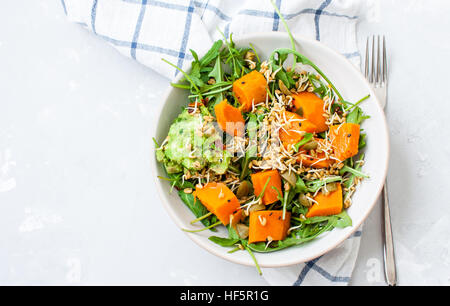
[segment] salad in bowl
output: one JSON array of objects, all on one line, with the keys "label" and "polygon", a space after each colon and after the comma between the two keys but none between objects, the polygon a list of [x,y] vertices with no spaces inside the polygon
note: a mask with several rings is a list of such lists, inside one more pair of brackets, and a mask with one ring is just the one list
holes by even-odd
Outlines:
[{"label": "salad in bowl", "polygon": [[[295,40],[286,26],[288,34],[278,33],[256,34],[234,40],[232,36],[216,41],[201,58],[191,49],[194,60],[189,71],[185,71],[165,60],[180,72],[161,107],[156,131],[154,168],[158,175],[157,185],[163,202],[176,223],[198,244],[214,254],[238,263],[265,267],[280,267],[313,259],[332,249],[353,233],[368,215],[380,192],[386,175],[389,149],[387,128],[383,112],[373,95],[373,91],[359,71],[342,56],[317,42],[301,38]],[[325,67],[330,79],[318,66]]]},{"label": "salad in bowl", "polygon": [[211,234],[208,240],[229,249],[229,254],[243,249],[248,252],[259,269],[254,253],[269,253],[300,245],[336,228],[344,228],[352,225],[352,220],[345,210],[352,205],[352,196],[363,179],[368,177],[363,171],[366,135],[361,126],[367,117],[359,106],[369,95],[354,102],[346,101],[332,82],[313,62],[297,51],[294,42],[290,48],[275,48],[268,58],[261,58],[252,44],[237,48],[230,34],[229,39],[217,40],[202,58],[191,49],[194,60],[190,71],[186,72],[177,67],[184,77],[172,86],[189,92],[185,105],[171,125],[166,137],[156,145],[156,160],[163,165],[167,175],[159,178],[169,183],[193,214],[191,224],[200,223],[204,226],[199,229],[183,229],[189,232],[216,231],[218,227],[227,227],[228,238]]}]

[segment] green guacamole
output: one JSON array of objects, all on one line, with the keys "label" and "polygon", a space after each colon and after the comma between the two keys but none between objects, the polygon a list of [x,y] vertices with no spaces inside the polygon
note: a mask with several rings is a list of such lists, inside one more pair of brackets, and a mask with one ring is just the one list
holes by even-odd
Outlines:
[{"label": "green guacamole", "polygon": [[218,174],[222,174],[226,172],[231,158],[231,154],[217,145],[222,141],[220,133],[217,133],[213,123],[205,121],[205,116],[210,116],[209,111],[204,107],[200,105],[200,113],[190,114],[186,108],[170,126],[167,142],[157,150],[157,157],[158,161],[163,162],[168,173],[170,174],[182,172],[186,169],[190,171],[200,171],[206,167],[213,170]]}]

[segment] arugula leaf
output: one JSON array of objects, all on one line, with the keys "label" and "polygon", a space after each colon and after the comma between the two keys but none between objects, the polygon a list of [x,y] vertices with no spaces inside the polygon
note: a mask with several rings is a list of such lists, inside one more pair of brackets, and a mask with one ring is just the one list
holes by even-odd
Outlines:
[{"label": "arugula leaf", "polygon": [[282,219],[285,220],[285,217],[287,208],[287,204],[289,201],[290,203],[289,198],[293,196],[289,196],[292,194],[289,190],[286,190],[284,193],[282,201],[283,205],[282,211]]},{"label": "arugula leaf", "polygon": [[306,185],[308,189],[309,192],[314,193],[322,187],[328,183],[336,182],[338,181],[342,181],[342,177],[340,176],[334,176],[332,177],[328,177],[324,179],[320,179],[312,181],[307,182]]},{"label": "arugula leaf", "polygon": [[307,224],[292,232],[291,236],[283,240],[278,241],[273,243],[267,247],[265,242],[261,242],[249,244],[248,247],[252,250],[256,252],[267,253],[278,251],[292,246],[299,245],[314,239],[323,233],[332,230],[335,226],[338,219],[336,216],[329,217],[323,222],[310,225]]},{"label": "arugula leaf", "polygon": [[241,239],[238,234],[236,230],[231,226],[231,224],[226,228],[228,228],[228,232],[230,240],[231,239],[235,239],[239,240]]},{"label": "arugula leaf", "polygon": [[361,108],[357,106],[347,115],[346,122],[349,123],[360,124],[366,119],[370,118],[370,116],[365,116]]},{"label": "arugula leaf", "polygon": [[195,61],[198,62],[199,60],[198,56],[196,52],[194,50],[190,49],[190,51],[193,56]]},{"label": "arugula leaf", "polygon": [[247,240],[241,240],[241,242],[245,249],[249,254],[253,260],[258,271],[259,275],[262,275],[262,272],[258,263],[255,256],[254,255],[249,247]]},{"label": "arugula leaf", "polygon": [[187,73],[177,66],[171,63],[165,59],[162,58],[161,60],[165,62],[179,71],[180,71],[189,82],[191,85],[196,91],[197,92],[199,92],[199,88],[197,86],[196,81],[193,80]]},{"label": "arugula leaf", "polygon": [[222,82],[223,78],[222,79],[223,73],[223,71],[221,63],[221,59],[220,54],[216,57],[216,61],[214,66],[210,73],[208,75],[209,77],[213,77],[215,79],[216,83]]},{"label": "arugula leaf", "polygon": [[171,83],[169,84],[173,87],[184,89],[190,90],[191,86],[189,85],[183,84]]},{"label": "arugula leaf", "polygon": [[350,104],[349,108],[345,109],[346,113],[347,112],[351,110],[356,107],[364,101],[368,99],[369,97],[370,99],[370,94],[366,96],[361,99],[354,104],[347,102],[344,103],[349,104]]},{"label": "arugula leaf", "polygon": [[301,177],[299,176],[298,175],[297,181],[295,187],[295,192],[298,193],[306,193],[308,192],[308,188],[305,184]]},{"label": "arugula leaf", "polygon": [[360,133],[360,137],[358,146],[358,150],[360,150],[366,146],[366,142],[365,140],[367,135],[364,133]]},{"label": "arugula leaf", "polygon": [[[294,214],[301,215],[301,214],[305,215],[307,213],[308,209],[308,208],[302,205],[298,204],[296,203],[298,202],[294,202],[295,205],[292,208],[292,213]],[[295,220],[293,216],[291,216],[291,220]],[[297,219],[296,221],[298,221]]]},{"label": "arugula leaf", "polygon": [[241,240],[237,239],[231,238],[226,238],[214,236],[210,236],[208,239],[213,242],[223,247],[229,247],[233,246]]},{"label": "arugula leaf", "polygon": [[248,245],[249,248],[256,252],[268,253],[273,252],[310,241],[314,239],[322,234],[335,228],[344,228],[352,225],[352,221],[346,211],[343,211],[339,214],[330,216],[316,217],[309,218],[301,221],[302,225],[300,228],[292,231],[291,235],[284,240],[271,243],[268,247],[265,242],[252,243]]},{"label": "arugula leaf", "polygon": [[253,113],[248,114],[247,132],[249,140],[249,144],[246,150],[244,158],[241,165],[242,170],[240,180],[244,180],[244,178],[248,175],[249,171],[249,165],[251,161],[257,158],[257,134],[258,122],[257,115]]},{"label": "arugula leaf", "polygon": [[294,145],[294,151],[297,152],[298,152],[299,148],[309,142],[313,138],[313,134],[311,133],[305,133],[305,134],[302,139],[298,143]]},{"label": "arugula leaf", "polygon": [[352,220],[348,214],[344,209],[340,214],[336,215],[339,219],[336,223],[336,226],[334,227],[341,228],[346,228],[344,227],[352,226]]},{"label": "arugula leaf", "polygon": [[[290,88],[296,84],[296,82],[293,78],[294,73],[294,69],[291,69],[291,71],[287,72],[285,68],[283,66],[284,63],[287,59],[289,54],[279,53],[275,53],[273,58],[270,59],[272,67],[273,72],[274,71],[276,81],[277,80],[281,80],[284,84],[286,87]],[[274,83],[278,84],[278,81]]]},{"label": "arugula leaf", "polygon": [[192,94],[194,93],[202,99],[201,91],[200,90],[205,86],[208,79],[208,75],[211,71],[212,67],[207,66],[220,55],[220,50],[222,46],[222,41],[218,39],[213,45],[207,53],[200,59],[199,59],[198,55],[194,50],[190,49],[191,54],[195,58],[191,65],[191,69],[189,74],[185,72],[180,68],[164,59],[162,60],[178,70],[183,73],[184,77],[180,80],[181,82],[186,81],[190,82],[190,86],[183,84],[172,84],[172,86],[179,88],[186,89],[190,89]]},{"label": "arugula leaf", "polygon": [[208,52],[204,55],[200,61],[200,65],[203,66],[205,66],[209,64],[220,55],[220,50],[222,46],[223,43],[222,40],[216,40]]},{"label": "arugula leaf", "polygon": [[[295,41],[291,32],[284,18],[276,4],[271,0],[271,4],[273,5],[276,12],[283,24],[285,29],[288,34],[291,44],[292,50],[295,51],[296,49],[295,45]],[[293,67],[297,66],[296,65],[296,59],[294,56],[294,60]]]},{"label": "arugula leaf", "polygon": [[248,48],[242,49],[236,49],[234,43],[232,39],[232,33],[229,37],[229,41],[219,29],[219,31],[224,38],[224,41],[227,47],[228,52],[224,49],[225,53],[223,55],[226,60],[225,61],[230,67],[232,72],[231,75],[232,81],[241,77],[246,73],[249,72],[249,69],[245,67],[245,63],[244,56],[247,51],[252,49]]},{"label": "arugula leaf", "polygon": [[316,217],[311,217],[306,219],[301,222],[305,224],[311,224],[309,225],[316,224],[326,222],[332,217],[329,216],[314,216]]},{"label": "arugula leaf", "polygon": [[270,61],[274,63],[275,63],[275,56],[278,55],[278,58],[279,57],[290,54],[294,55],[294,59],[296,57],[299,63],[310,66],[320,75],[321,75],[324,80],[331,86],[333,90],[339,98],[339,100],[343,101],[344,100],[342,96],[336,88],[324,73],[310,60],[306,57],[300,53],[294,50],[285,48],[281,48],[273,51],[270,57]]},{"label": "arugula leaf", "polygon": [[201,76],[201,71],[200,73],[201,67],[200,62],[196,61],[194,61],[193,63],[192,61],[191,71],[189,74],[191,80],[200,88],[204,86],[206,84],[202,81]]},{"label": "arugula leaf", "polygon": [[329,94],[330,90],[330,88],[319,78],[317,78],[317,76],[311,73],[308,73],[308,79],[312,85],[314,89],[314,92],[319,94],[319,95],[322,99],[327,95]]},{"label": "arugula leaf", "polygon": [[360,171],[359,170],[359,169],[352,168],[346,165],[340,170],[340,174],[342,175],[348,172],[352,174],[357,177],[369,178],[369,176]]},{"label": "arugula leaf", "polygon": [[[357,175],[354,173],[349,172],[352,174],[350,176],[346,178],[347,179],[343,182],[343,186],[346,188],[349,188],[353,183],[354,180]],[[356,163],[356,166],[352,169],[359,172],[360,172],[361,168],[362,168],[361,163]],[[364,154],[361,154],[359,159],[361,162],[364,158]],[[349,168],[351,168],[351,166],[349,165],[345,165]],[[351,161],[352,161],[352,159],[348,159]],[[343,174],[345,174],[344,172]]]},{"label": "arugula leaf", "polygon": [[176,187],[177,189],[194,188],[194,184],[185,180],[183,183],[182,177],[183,173],[169,173],[167,178],[159,176],[158,177],[158,178],[172,182],[172,187]]},{"label": "arugula leaf", "polygon": [[235,229],[230,225],[228,226],[229,238],[230,239],[238,240],[249,254],[253,260],[258,271],[261,276],[262,274],[262,273],[258,263],[254,255],[250,249],[248,243],[249,242],[245,239],[241,239]]},{"label": "arugula leaf", "polygon": [[[202,95],[206,97],[207,96],[215,96],[217,94],[222,94],[223,92],[232,88],[232,85],[228,85],[228,86],[218,89],[207,92],[202,94]],[[196,95],[190,95],[189,98],[200,96],[200,94]],[[221,102],[223,99],[223,95],[221,101],[219,97],[219,99],[215,99],[219,102]]]},{"label": "arugula leaf", "polygon": [[[248,241],[245,239],[241,239],[234,228],[230,225],[226,228],[228,228],[229,238],[225,238],[214,236],[209,237],[208,239],[213,242],[224,247],[230,247],[240,242],[242,246],[249,254],[253,260],[257,269],[259,274],[262,275],[262,273],[259,265],[254,255],[248,245]],[[239,250],[239,248],[232,249],[229,253]]]}]

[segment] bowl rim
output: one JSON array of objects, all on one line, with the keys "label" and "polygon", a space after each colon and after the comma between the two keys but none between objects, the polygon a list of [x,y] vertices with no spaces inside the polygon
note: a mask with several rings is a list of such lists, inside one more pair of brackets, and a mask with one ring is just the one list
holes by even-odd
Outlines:
[{"label": "bowl rim", "polygon": [[[329,47],[319,41],[302,36],[303,35],[293,35],[295,42],[304,41],[330,52],[344,60],[355,74],[366,83],[371,97],[377,102],[376,105],[380,111],[384,129],[384,137],[386,152],[386,162],[383,168],[382,182],[385,182],[387,175],[390,156],[390,150],[389,131],[385,114],[380,102],[370,84],[363,75],[361,71],[343,55]],[[344,234],[332,244],[322,250],[315,255],[307,258],[286,260],[280,263],[264,264],[259,264],[261,268],[279,268],[307,262],[317,258],[329,252],[338,246],[356,232],[372,211],[380,196],[384,183],[381,183],[374,194],[373,202],[369,205],[360,222],[351,226],[351,230]],[[183,228],[183,223],[169,206],[163,195],[164,191],[160,188],[157,170],[157,162],[155,156],[155,146],[151,146],[152,156],[151,168],[159,198],[162,200],[165,209],[180,230]],[[254,266],[253,262],[246,262],[239,260],[234,257],[227,257],[221,252],[219,252],[205,244],[200,237],[192,233],[183,231],[190,239],[203,249],[214,255],[231,262],[247,266]],[[277,36],[289,39],[287,32],[257,32],[253,33],[233,36],[233,41],[238,45],[240,41],[259,38],[270,39]],[[165,106],[169,96],[174,89],[173,87],[169,87],[162,96],[161,102],[156,109],[155,116],[160,114]],[[160,119],[160,117],[156,117],[154,121],[153,130],[153,137],[155,136]],[[176,83],[184,76],[181,72],[171,82]]]}]

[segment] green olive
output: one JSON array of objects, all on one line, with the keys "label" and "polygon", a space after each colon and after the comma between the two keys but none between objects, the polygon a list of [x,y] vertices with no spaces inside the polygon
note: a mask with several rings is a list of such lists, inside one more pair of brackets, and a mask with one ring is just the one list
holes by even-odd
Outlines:
[{"label": "green olive", "polygon": [[282,81],[283,80],[279,80],[278,84],[280,89],[282,93],[286,95],[290,95],[292,94],[286,86]]},{"label": "green olive", "polygon": [[238,199],[241,199],[249,195],[253,188],[251,183],[248,181],[242,181],[239,186],[236,192],[236,195]]},{"label": "green olive", "polygon": [[285,180],[293,187],[295,187],[297,181],[297,177],[295,173],[291,171],[286,171],[282,173],[281,172],[281,177]]},{"label": "green olive", "polygon": [[310,201],[306,196],[306,195],[301,193],[299,196],[299,201],[302,206],[306,207],[310,207],[312,205]]},{"label": "green olive", "polygon": [[305,150],[308,151],[317,149],[318,146],[318,142],[314,141],[316,140],[312,140],[310,141],[301,147]]},{"label": "green olive", "polygon": [[338,184],[335,182],[331,183],[327,183],[324,187],[322,192],[325,194],[328,194],[337,190],[338,188]]},{"label": "green olive", "polygon": [[236,224],[236,230],[238,234],[241,239],[246,239],[248,237],[249,231],[249,227],[246,225],[241,223],[237,223],[239,224]]},{"label": "green olive", "polygon": [[257,204],[250,206],[249,211],[249,212],[260,211],[266,209],[266,208],[264,204]]}]

